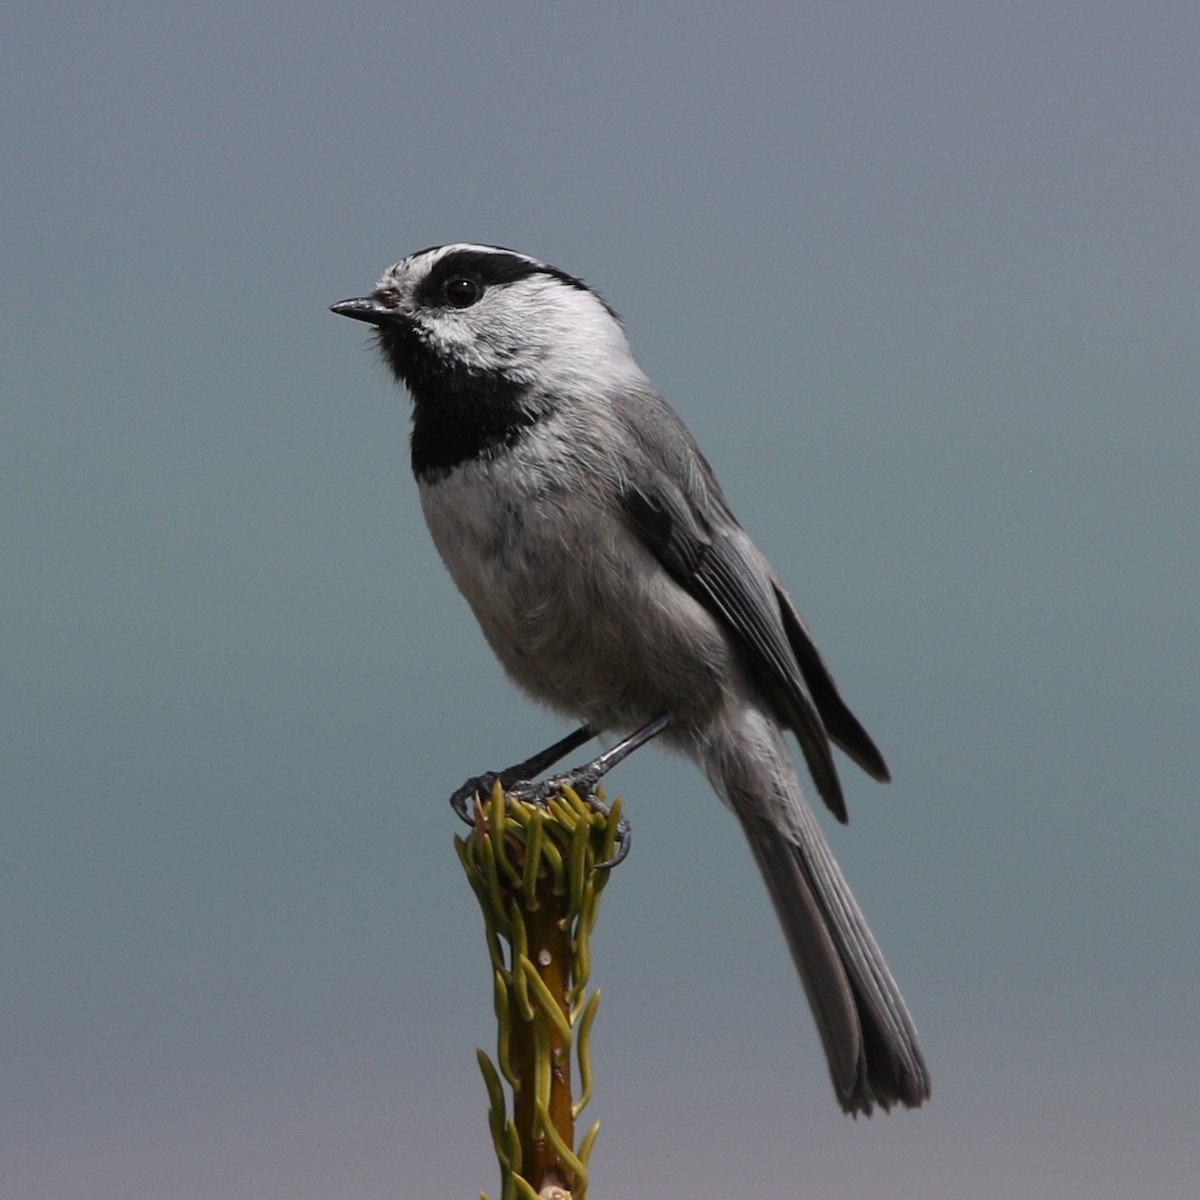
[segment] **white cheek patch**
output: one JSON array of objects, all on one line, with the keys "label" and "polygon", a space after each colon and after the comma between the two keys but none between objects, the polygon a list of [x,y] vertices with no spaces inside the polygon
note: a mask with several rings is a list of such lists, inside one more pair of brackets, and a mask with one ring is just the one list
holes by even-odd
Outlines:
[{"label": "white cheek patch", "polygon": [[417,321],[431,349],[462,364],[466,369],[481,372],[502,372],[517,376],[529,374],[529,355],[522,350],[520,341],[507,321],[482,323],[468,319],[468,311],[458,312],[451,310],[424,314]]},{"label": "white cheek patch", "polygon": [[490,250],[463,243],[420,254],[388,268],[376,286],[395,295],[398,309],[408,313],[428,350],[442,358],[453,360],[470,372],[503,374],[510,380],[566,395],[596,391],[598,381],[616,387],[643,382],[643,376],[633,359],[620,324],[594,293],[542,272],[509,282],[490,285],[477,304],[462,309],[419,306],[415,293],[439,261],[449,253],[469,249]]}]

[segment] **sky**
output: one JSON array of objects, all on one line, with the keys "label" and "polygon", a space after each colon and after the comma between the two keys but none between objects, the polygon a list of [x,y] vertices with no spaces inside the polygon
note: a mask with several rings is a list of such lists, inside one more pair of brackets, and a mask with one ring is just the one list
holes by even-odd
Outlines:
[{"label": "sky", "polygon": [[919,1025],[934,1084],[926,1109],[853,1121],[836,1107],[812,1021],[761,882],[732,822],[693,767],[647,749],[612,778],[636,829],[635,848],[606,891],[592,961],[603,999],[593,1036],[593,1196],[1112,1200],[1192,1197],[1200,1164],[1197,760],[1200,161],[1195,4],[558,4],[65,3],[14,9],[0,41],[4,346],[0,378],[0,1193],[15,1200],[345,1200],[499,1192],[473,1050],[494,1040],[482,923],[453,853],[448,795],[466,776],[522,758],[567,730],[508,686],[427,539],[407,461],[408,402],[370,352],[366,331],[327,312],[410,250],[459,239],[511,245],[588,279],[622,315],[640,362],[696,433],[738,514],[791,590],[852,705],[886,753],[895,781],[884,789],[844,764],[851,823],[828,834]]}]

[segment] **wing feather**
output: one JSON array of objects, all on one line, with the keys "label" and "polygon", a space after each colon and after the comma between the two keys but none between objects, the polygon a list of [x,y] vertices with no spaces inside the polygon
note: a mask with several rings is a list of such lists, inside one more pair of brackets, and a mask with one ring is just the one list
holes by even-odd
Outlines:
[{"label": "wing feather", "polygon": [[673,578],[686,591],[723,622],[745,654],[760,685],[785,722],[794,730],[820,795],[839,821],[846,821],[846,807],[825,727],[788,639],[769,571],[740,527],[731,522],[729,529],[706,529],[678,491],[668,485],[656,487],[644,483],[626,488],[621,498],[632,528]]}]

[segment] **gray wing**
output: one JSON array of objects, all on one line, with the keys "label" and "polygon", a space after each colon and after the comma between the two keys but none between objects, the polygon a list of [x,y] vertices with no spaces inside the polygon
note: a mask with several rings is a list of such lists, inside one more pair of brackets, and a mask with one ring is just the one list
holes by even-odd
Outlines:
[{"label": "gray wing", "polygon": [[790,644],[772,582],[747,536],[735,525],[728,529],[712,529],[693,512],[677,489],[665,482],[630,484],[622,491],[621,502],[633,530],[676,582],[722,622],[744,652],[754,678],[781,720],[794,730],[819,793],[839,821],[846,821],[846,808],[826,729]]},{"label": "gray wing", "polygon": [[891,778],[881,753],[846,705],[789,596],[728,509],[713,472],[685,426],[661,396],[653,393],[628,398],[617,406],[626,428],[656,469],[623,483],[621,502],[632,529],[673,579],[723,623],[744,651],[755,678],[780,719],[794,731],[821,797],[840,822],[846,820],[846,807],[830,749],[831,740],[871,776],[884,782]]}]

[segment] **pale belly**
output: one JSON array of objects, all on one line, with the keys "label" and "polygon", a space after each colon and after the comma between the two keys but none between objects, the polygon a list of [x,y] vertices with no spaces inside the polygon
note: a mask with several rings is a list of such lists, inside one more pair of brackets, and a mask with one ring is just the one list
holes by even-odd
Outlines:
[{"label": "pale belly", "polygon": [[726,698],[721,683],[736,673],[725,636],[710,614],[670,579],[617,513],[580,492],[554,487],[522,488],[523,479],[510,472],[498,480],[488,468],[473,467],[421,491],[425,516],[438,551],[509,676],[537,700],[599,728],[619,731],[636,727],[667,711],[685,722],[700,721]]}]

